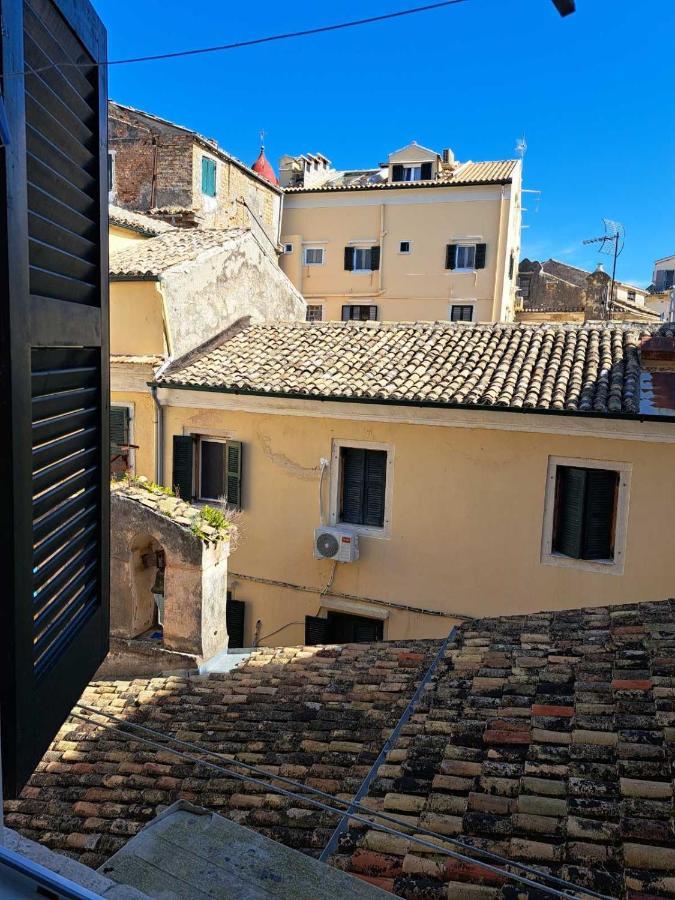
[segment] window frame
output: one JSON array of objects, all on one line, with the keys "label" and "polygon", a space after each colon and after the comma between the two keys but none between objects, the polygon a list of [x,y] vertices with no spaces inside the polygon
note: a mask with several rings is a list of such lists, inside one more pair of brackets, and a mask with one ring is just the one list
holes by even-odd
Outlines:
[{"label": "window frame", "polygon": [[[403,241],[399,241],[399,246],[398,253],[401,255],[410,255],[412,252],[412,241],[406,240]],[[403,250],[402,247],[403,244],[407,244],[408,248],[407,250]]]},{"label": "window frame", "polygon": [[[325,265],[325,249],[323,246],[311,245],[303,247],[303,265],[313,267]],[[321,255],[321,262],[309,262],[307,257],[308,251],[318,251]]]},{"label": "window frame", "polygon": [[[422,163],[415,163],[413,164],[402,164],[403,174],[402,182],[414,182],[422,180]],[[408,172],[412,175],[418,177],[407,177]]]},{"label": "window frame", "polygon": [[[352,274],[371,274],[374,270],[372,268],[372,246],[353,246],[353,266],[351,270]],[[358,253],[363,253],[368,255],[367,258],[369,267],[365,268],[360,268],[356,266],[356,261]]]},{"label": "window frame", "polygon": [[[319,322],[323,321],[323,304],[310,304],[308,303],[306,307],[306,321],[311,323],[312,322]],[[320,314],[318,318],[310,318],[310,310],[318,310]]]},{"label": "window frame", "polygon": [[[341,321],[378,321],[378,305],[373,303],[363,303],[353,304],[347,303],[349,304],[343,304],[341,310]],[[355,308],[360,310],[366,308],[369,310],[374,309],[375,311],[375,317],[371,319],[370,312],[367,318],[355,317],[350,313],[349,317],[345,319],[345,309],[353,310]]]},{"label": "window frame", "polygon": [[[476,256],[476,251],[477,243],[464,243],[456,242],[456,262],[454,272],[456,273],[460,273],[464,272],[469,273],[477,271],[475,266]],[[458,263],[460,252],[464,250],[468,251],[471,250],[473,254],[473,264],[470,266],[460,266]]]},{"label": "window frame", "polygon": [[292,243],[284,243],[284,249],[283,251],[284,255],[288,255],[292,253],[294,248]]},{"label": "window frame", "polygon": [[[330,490],[328,524],[335,527],[343,526],[353,530],[361,536],[387,540],[391,537],[393,493],[394,463],[394,445],[387,443],[342,439],[333,439],[332,443],[330,473]],[[368,450],[379,450],[387,452],[384,515],[382,527],[344,523],[340,522],[340,491],[342,479],[341,464],[341,451],[343,447],[348,448]]]},{"label": "window frame", "polygon": [[[112,399],[110,401],[110,407],[126,408],[128,412],[128,444],[133,445],[134,441],[135,418],[134,413],[135,412],[133,403],[118,402]],[[127,466],[128,470],[132,475],[136,475],[136,466],[135,449],[130,445],[127,457]]]},{"label": "window frame", "polygon": [[[588,572],[619,575],[624,573],[632,468],[632,464],[627,462],[550,456],[548,460],[541,548],[541,564],[545,565],[572,568]],[[559,467],[569,467],[591,469],[600,469],[617,472],[619,477],[617,490],[614,532],[614,558],[607,560],[587,560],[570,557],[553,550],[553,544],[556,504],[557,471]]]}]

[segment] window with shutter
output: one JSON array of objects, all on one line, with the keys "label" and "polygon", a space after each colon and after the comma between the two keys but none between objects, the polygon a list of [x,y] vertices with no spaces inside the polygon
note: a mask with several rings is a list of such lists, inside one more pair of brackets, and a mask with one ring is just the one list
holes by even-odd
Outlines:
[{"label": "window with shutter", "polygon": [[340,497],[339,520],[345,523],[380,528],[384,527],[385,511],[387,462],[387,451],[348,447],[342,447],[340,451]]},{"label": "window with shutter", "polygon": [[486,262],[486,243],[481,243],[476,245],[475,244],[475,248],[474,265],[475,269],[481,269],[485,268]]},{"label": "window with shutter", "polygon": [[361,321],[376,321],[378,308],[377,305],[360,305],[344,305],[342,308],[342,321],[348,321],[352,320]]},{"label": "window with shutter", "polygon": [[129,445],[129,429],[130,419],[128,407],[110,405],[110,440],[111,458],[118,455],[126,452],[125,445]]},{"label": "window with shutter", "polygon": [[202,193],[207,196],[216,197],[216,161],[206,156],[202,156]]},{"label": "window with shutter", "polygon": [[242,446],[241,442],[228,440],[226,447],[227,479],[227,503],[239,510],[242,506],[242,493],[241,489],[242,473]]},{"label": "window with shutter", "polygon": [[473,305],[469,304],[464,304],[460,305],[454,304],[451,307],[451,312],[450,319],[454,322],[471,322],[473,317]]},{"label": "window with shutter", "polygon": [[612,560],[614,553],[614,537],[619,474],[611,470],[565,466],[559,466],[557,471],[553,537],[552,546],[554,551],[569,557],[582,560]]},{"label": "window with shutter", "polygon": [[315,646],[330,643],[328,631],[328,623],[327,619],[316,616],[305,616],[305,636],[304,643],[308,646]]},{"label": "window with shutter", "polygon": [[370,248],[370,268],[373,272],[379,270],[380,266],[380,246],[374,246]]},{"label": "window with shutter", "polygon": [[365,617],[340,613],[328,612],[327,617],[327,642],[333,644],[356,643],[373,643],[383,639],[383,621]]},{"label": "window with shutter", "polygon": [[0,343],[2,384],[0,470],[4,491],[0,513],[3,601],[0,605],[0,700],[4,797],[16,796],[106,654],[108,649],[109,469],[107,255],[108,164],[107,159],[106,67],[95,64],[106,59],[106,31],[86,0],[28,0],[2,4],[2,71],[27,71],[24,78],[5,79],[2,96],[11,140],[0,156]]}]

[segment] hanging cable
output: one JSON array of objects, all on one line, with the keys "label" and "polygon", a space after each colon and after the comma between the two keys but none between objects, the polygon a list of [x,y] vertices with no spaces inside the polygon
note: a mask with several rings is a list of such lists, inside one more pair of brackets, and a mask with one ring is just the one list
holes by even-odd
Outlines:
[{"label": "hanging cable", "polygon": [[305,37],[363,26],[440,9],[468,2],[468,0],[442,0],[438,2],[391,12],[369,17],[257,38],[201,48],[197,48],[158,54],[87,63],[64,62],[35,67],[25,71],[7,73],[5,78],[38,73],[48,69],[65,67],[90,69],[96,66],[107,66],[132,64],[178,58],[239,49],[291,39]]},{"label": "hanging cable", "polygon": [[[357,809],[367,815],[399,826],[398,836],[413,839],[409,834],[399,831],[401,827],[409,829],[411,824],[388,813],[374,811],[362,803],[351,800],[344,800],[319,789],[284,776],[271,774],[260,767],[238,760],[194,742],[189,742],[137,723],[122,719],[115,715],[93,707],[78,703],[77,708],[108,719],[124,727],[135,729],[180,746],[206,754],[236,767],[293,787],[301,791],[323,797],[331,803],[343,805],[345,809],[333,810],[342,817],[346,811]],[[485,857],[498,863],[525,871],[537,877],[545,879],[566,888],[578,889],[578,886],[536,868],[474,845],[465,839],[449,837],[417,824],[414,827],[417,834],[423,834]],[[177,753],[180,757],[185,755],[157,741],[145,740],[141,737],[78,715],[74,711],[71,715],[97,727],[107,727],[129,740],[138,740]],[[583,894],[605,900],[610,900],[607,896],[585,888]],[[303,802],[311,802],[310,798],[289,792],[291,796]],[[250,780],[254,783],[262,783],[260,779],[238,775],[240,780]],[[271,791],[278,790],[276,785],[266,781],[265,786]],[[472,857],[470,861],[483,866],[482,861]],[[197,764],[207,763],[195,757],[190,757]],[[350,818],[357,819],[354,815],[350,813]],[[542,889],[542,885],[538,884],[537,888]],[[374,825],[369,818],[368,823]]]}]

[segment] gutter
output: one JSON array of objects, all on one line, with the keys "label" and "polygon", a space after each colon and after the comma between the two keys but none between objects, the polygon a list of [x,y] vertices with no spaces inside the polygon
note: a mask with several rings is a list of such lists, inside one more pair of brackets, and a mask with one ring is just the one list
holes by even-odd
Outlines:
[{"label": "gutter", "polygon": [[280,392],[249,389],[236,389],[219,386],[201,385],[182,383],[162,383],[154,381],[147,383],[151,388],[172,389],[245,396],[269,397],[278,399],[344,403],[360,403],[368,405],[374,405],[489,412],[543,415],[551,416],[647,422],[675,422],[675,415],[662,415],[642,413],[619,413],[609,412],[548,409],[536,407],[516,407],[499,405],[450,403],[446,402],[396,399],[316,395],[294,392]]},{"label": "gutter", "polygon": [[122,282],[131,281],[160,281],[160,278],[158,274],[149,273],[125,274],[118,274],[110,272],[109,275],[109,280]]},{"label": "gutter", "polygon": [[154,424],[155,438],[155,482],[161,485],[163,484],[163,457],[164,435],[164,422],[163,407],[158,398],[156,385],[150,385],[150,390],[155,408]]}]

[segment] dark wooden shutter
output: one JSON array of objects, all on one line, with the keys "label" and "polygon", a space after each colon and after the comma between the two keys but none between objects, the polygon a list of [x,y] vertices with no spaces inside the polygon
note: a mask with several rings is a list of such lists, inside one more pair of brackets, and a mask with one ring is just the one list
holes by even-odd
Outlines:
[{"label": "dark wooden shutter", "polygon": [[588,469],[586,475],[585,517],[582,556],[586,560],[609,559],[613,557],[613,529],[618,478],[618,472],[598,469]]},{"label": "dark wooden shutter", "polygon": [[486,243],[480,243],[476,245],[475,254],[475,269],[481,269],[485,268],[486,262]]},{"label": "dark wooden shutter", "polygon": [[0,514],[3,597],[0,607],[0,696],[4,796],[16,796],[108,651],[109,515],[107,140],[107,70],[94,64],[107,57],[105,29],[86,0],[2,0],[2,73],[28,73],[3,79],[3,97],[11,140],[0,155],[0,387],[0,475],[4,491]]},{"label": "dark wooden shutter", "polygon": [[584,512],[587,473],[585,469],[573,467],[559,467],[557,472],[556,491],[556,519],[554,531],[553,550],[574,558],[581,558],[583,544]]},{"label": "dark wooden shutter", "polygon": [[380,266],[380,246],[373,246],[370,250],[370,266],[371,270],[375,271],[379,270]]},{"label": "dark wooden shutter", "polygon": [[426,162],[421,164],[421,179],[426,181],[427,180],[431,180],[432,176],[432,162]]},{"label": "dark wooden shutter", "polygon": [[367,450],[365,457],[364,497],[363,506],[364,511],[363,524],[381,528],[384,524],[386,475],[387,457],[386,451],[374,450]]},{"label": "dark wooden shutter", "polygon": [[364,488],[366,457],[366,450],[358,448],[344,447],[341,450],[341,460],[342,464],[341,481],[342,487],[340,520],[345,523],[356,524],[364,524]]},{"label": "dark wooden shutter", "polygon": [[456,268],[457,244],[448,244],[446,247],[446,257],[445,268],[452,270]]},{"label": "dark wooden shutter", "polygon": [[233,599],[230,591],[227,592],[226,617],[226,621],[228,636],[228,648],[233,649],[242,648],[244,644],[245,602]]},{"label": "dark wooden shutter", "polygon": [[381,641],[383,636],[383,622],[379,620],[362,617],[354,617],[353,626],[353,634],[352,641],[355,643],[371,643]]},{"label": "dark wooden shutter", "polygon": [[181,498],[189,502],[192,500],[194,492],[193,486],[194,464],[194,440],[192,436],[174,435],[173,440],[173,453],[172,486]]},{"label": "dark wooden shutter", "polygon": [[348,271],[352,271],[354,267],[354,247],[348,246],[344,248],[344,269]]},{"label": "dark wooden shutter", "polygon": [[242,473],[242,446],[241,442],[228,440],[226,447],[226,469],[227,503],[239,509],[242,507],[242,493],[241,489]]},{"label": "dark wooden shutter", "polygon": [[111,454],[119,453],[122,446],[129,444],[129,411],[128,407],[114,406],[110,406],[110,442]]},{"label": "dark wooden shutter", "polygon": [[329,643],[328,630],[328,620],[315,616],[305,616],[305,645],[312,646]]},{"label": "dark wooden shutter", "polygon": [[403,165],[399,164],[392,165],[392,180],[395,182],[402,182],[404,178],[404,169]]}]

